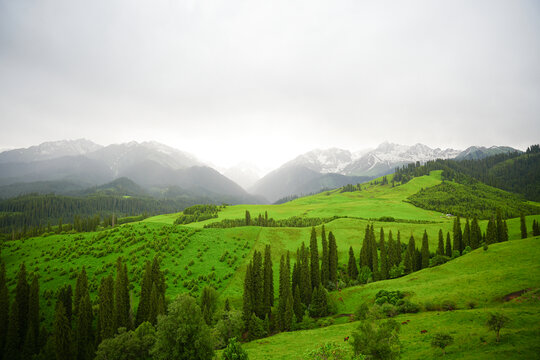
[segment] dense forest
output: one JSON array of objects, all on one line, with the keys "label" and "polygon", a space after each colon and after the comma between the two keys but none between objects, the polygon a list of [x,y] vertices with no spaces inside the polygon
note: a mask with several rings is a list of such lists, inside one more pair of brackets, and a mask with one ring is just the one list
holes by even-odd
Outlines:
[{"label": "dense forest", "polygon": [[479,181],[491,186],[523,195],[529,200],[540,201],[540,145],[531,145],[524,154],[516,152],[496,155],[478,160],[444,160],[438,159],[422,165],[418,162],[396,169],[392,182],[407,182],[413,177],[426,175],[433,170],[443,170],[443,180],[452,180],[464,184],[470,184]]}]

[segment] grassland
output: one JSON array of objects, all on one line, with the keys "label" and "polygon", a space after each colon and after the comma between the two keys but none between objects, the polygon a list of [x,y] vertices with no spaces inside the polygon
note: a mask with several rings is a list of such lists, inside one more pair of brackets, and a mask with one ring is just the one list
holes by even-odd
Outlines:
[{"label": "grassland", "polygon": [[[339,263],[346,264],[349,246],[359,253],[367,224],[373,224],[377,237],[382,226],[386,234],[391,230],[395,239],[399,230],[403,244],[407,242],[411,234],[418,240],[427,231],[432,253],[436,248],[439,229],[446,233],[452,231],[453,220],[438,212],[421,209],[407,202],[407,198],[418,191],[441,183],[440,172],[434,172],[429,176],[416,178],[398,187],[364,184],[361,192],[330,191],[279,205],[247,205],[229,206],[218,213],[218,218],[186,225],[172,225],[178,214],[161,215],[111,229],[89,233],[67,233],[6,242],[1,255],[6,262],[10,289],[15,287],[15,274],[23,261],[29,270],[40,275],[41,293],[46,295],[42,305],[46,319],[50,321],[54,300],[51,295],[59,286],[68,283],[74,286],[77,272],[84,265],[89,273],[91,297],[94,302],[100,278],[114,272],[115,259],[120,256],[127,260],[134,309],[137,305],[143,263],[157,255],[161,257],[167,283],[167,296],[171,298],[180,293],[189,291],[196,295],[204,285],[211,284],[219,290],[221,302],[229,298],[233,307],[240,308],[244,270],[254,250],[262,251],[267,244],[271,245],[275,279],[277,283],[280,256],[291,250],[294,262],[296,248],[309,240],[311,228],[266,228],[253,226],[224,229],[204,229],[204,224],[225,219],[243,218],[247,209],[254,216],[267,211],[270,217],[282,219],[294,216],[322,217],[347,216],[328,223],[324,227],[335,234],[337,240]],[[529,287],[540,287],[539,239],[520,240],[519,218],[508,219],[510,243],[491,246],[488,252],[477,250],[437,268],[423,270],[406,277],[345,289],[332,297],[344,299],[338,305],[338,313],[353,313],[358,303],[370,300],[379,289],[403,290],[411,293],[410,299],[421,304],[427,301],[454,300],[462,309],[467,301],[475,301],[481,308],[440,314],[424,313],[413,315],[419,327],[434,329],[437,324],[456,332],[456,338],[463,336],[465,345],[478,351],[478,341],[468,343],[465,333],[469,330],[481,335],[486,332],[483,325],[471,320],[485,317],[490,308],[496,307],[508,312],[512,318],[523,319],[523,330],[515,324],[512,343],[501,343],[502,354],[514,347],[531,350],[519,343],[538,335],[538,328],[527,325],[538,321],[538,304],[499,304],[494,299],[514,291]],[[340,340],[354,329],[355,324],[342,323],[328,328],[278,335],[246,345],[252,359],[277,357],[294,359],[324,340]],[[433,354],[428,342],[418,338],[416,324],[403,329],[402,336],[406,358],[422,358],[420,354]],[[391,216],[399,220],[393,223],[374,220],[384,216]],[[529,230],[534,219],[540,221],[540,215],[527,216],[527,226]],[[466,349],[455,346],[455,358]],[[490,346],[482,347],[488,355],[493,352]],[[487,221],[480,221],[480,227],[485,230]],[[338,318],[335,323],[345,322],[347,318]],[[275,349],[287,347],[282,354]],[[320,237],[321,226],[316,230]]]}]

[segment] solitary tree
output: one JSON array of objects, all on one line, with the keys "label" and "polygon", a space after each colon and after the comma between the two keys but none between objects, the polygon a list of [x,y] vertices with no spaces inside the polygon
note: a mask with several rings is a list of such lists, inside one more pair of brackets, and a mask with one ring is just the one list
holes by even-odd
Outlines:
[{"label": "solitary tree", "polygon": [[442,229],[440,229],[438,235],[438,242],[437,255],[444,255],[445,251],[444,246],[444,237]]},{"label": "solitary tree", "polygon": [[453,338],[450,334],[442,333],[438,333],[434,334],[431,342],[431,346],[441,348],[443,352],[443,356],[445,353],[445,348],[453,343],[454,339]]},{"label": "solitary tree", "polygon": [[500,313],[494,313],[490,314],[487,322],[487,326],[488,328],[496,333],[496,339],[497,343],[500,342],[500,331],[510,320],[509,318],[504,315]]},{"label": "solitary tree", "polygon": [[349,259],[347,268],[347,272],[350,280],[356,280],[358,276],[358,270],[354,253],[352,246],[351,246],[349,250]]}]

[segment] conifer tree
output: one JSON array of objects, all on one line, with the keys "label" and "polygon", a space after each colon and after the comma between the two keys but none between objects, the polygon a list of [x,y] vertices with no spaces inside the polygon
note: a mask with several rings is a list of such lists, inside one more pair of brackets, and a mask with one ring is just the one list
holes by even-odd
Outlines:
[{"label": "conifer tree", "polygon": [[526,219],[524,213],[521,213],[520,218],[520,222],[521,238],[523,239],[527,238],[527,234]]},{"label": "conifer tree", "polygon": [[115,330],[121,327],[125,327],[128,331],[132,328],[131,319],[130,317],[131,311],[129,289],[129,284],[127,272],[127,266],[123,263],[121,258],[118,258],[116,266],[116,277],[114,285],[114,308]]},{"label": "conifer tree", "polygon": [[509,240],[508,229],[506,220],[504,220],[503,223],[502,237],[502,241],[507,241]]},{"label": "conifer tree", "polygon": [[358,270],[354,253],[352,246],[351,246],[349,250],[349,259],[347,269],[347,273],[350,280],[356,280],[358,276]]},{"label": "conifer tree", "polygon": [[0,265],[0,359],[2,359],[3,352],[7,335],[8,328],[9,310],[9,293],[6,282],[6,274],[5,263],[2,262]]},{"label": "conifer tree", "polygon": [[139,304],[137,309],[135,326],[137,326],[144,322],[149,320],[149,310],[151,298],[152,286],[153,283],[152,278],[152,266],[150,261],[146,261],[144,271],[141,282],[141,290]]},{"label": "conifer tree", "polygon": [[297,322],[301,322],[303,318],[303,310],[300,297],[300,289],[298,285],[295,288],[293,296],[293,309]]},{"label": "conifer tree", "polygon": [[98,342],[113,337],[115,332],[114,307],[114,282],[111,274],[101,279],[98,296],[99,309],[98,324],[99,332],[98,334],[99,338]]},{"label": "conifer tree", "polygon": [[28,319],[27,338],[32,343],[25,342],[25,347],[28,347],[29,353],[33,354],[37,353],[38,349],[38,344],[40,325],[40,316],[39,293],[39,284],[37,275],[34,275],[30,286],[29,301]]},{"label": "conifer tree", "polygon": [[19,307],[16,296],[13,301],[9,315],[8,323],[8,327],[6,333],[4,352],[3,359],[8,360],[18,360],[20,357],[19,347],[19,343],[21,342],[19,334],[19,313]]},{"label": "conifer tree", "polygon": [[478,223],[478,218],[474,217],[471,224],[471,247],[472,249],[476,249],[480,247],[482,240],[482,233]]},{"label": "conifer tree", "polygon": [[390,271],[389,262],[387,248],[384,240],[384,236],[381,227],[381,238],[379,246],[380,250],[380,275],[382,280],[388,279],[389,277],[389,269]]},{"label": "conifer tree", "polygon": [[378,255],[376,240],[375,241],[374,227],[375,226],[371,225],[370,232],[370,244],[372,264],[372,270],[373,276],[375,280],[379,280],[380,278],[379,266]]},{"label": "conifer tree", "polygon": [[[218,295],[217,291],[211,286],[205,286],[202,291],[200,297],[200,306],[202,314],[206,324],[209,326],[212,326],[214,319],[214,314],[216,310]],[[155,312],[157,316],[157,311],[155,311]]]},{"label": "conifer tree", "polygon": [[440,229],[438,235],[438,242],[437,255],[442,256],[445,254],[444,245],[444,238],[442,229]]},{"label": "conifer tree", "polygon": [[78,308],[82,294],[86,293],[88,290],[88,282],[87,275],[84,265],[83,267],[77,278],[77,279],[74,296],[74,304],[73,315],[78,316]]},{"label": "conifer tree", "polygon": [[423,235],[421,253],[421,261],[420,266],[421,269],[428,268],[429,266],[430,255],[429,248],[428,236],[426,230],[425,230]]},{"label": "conifer tree", "polygon": [[29,285],[27,279],[27,274],[25,264],[23,263],[20,268],[19,272],[17,276],[17,283],[15,291],[15,296],[17,303],[19,307],[18,312],[18,328],[19,332],[18,339],[19,341],[16,347],[20,348],[26,336],[27,329],[28,325],[29,295]]},{"label": "conifer tree", "polygon": [[330,272],[329,261],[329,252],[328,243],[326,239],[326,236],[324,224],[323,223],[321,231],[321,245],[322,249],[321,268],[321,282],[324,287],[328,286],[328,283],[330,279],[329,272]]},{"label": "conifer tree", "polygon": [[402,260],[402,246],[400,236],[400,231],[398,230],[397,234],[396,249],[397,261],[395,265],[398,266],[401,264]]},{"label": "conifer tree", "polygon": [[450,233],[448,232],[447,231],[446,242],[445,251],[445,255],[448,257],[452,257],[452,250],[450,237]]},{"label": "conifer tree", "polygon": [[244,323],[245,329],[248,329],[249,324],[253,310],[253,303],[252,301],[253,297],[251,271],[252,264],[250,263],[247,267],[245,275],[244,283],[243,300],[243,305],[242,316]]},{"label": "conifer tree", "polygon": [[495,220],[492,216],[488,222],[488,223],[486,231],[486,242],[488,245],[497,242],[497,231],[496,222]]},{"label": "conifer tree", "polygon": [[259,251],[255,251],[253,257],[253,262],[251,272],[252,290],[252,294],[253,310],[259,319],[264,319],[265,315],[264,301],[263,296],[263,280],[262,255]]},{"label": "conifer tree", "polygon": [[291,329],[293,310],[293,304],[292,293],[291,289],[289,267],[288,263],[283,255],[282,256],[280,262],[280,277],[279,296],[279,317],[280,329],[283,331],[287,331]]},{"label": "conifer tree", "polygon": [[414,271],[418,271],[422,269],[422,254],[419,248],[416,248],[415,251],[415,262],[414,267],[415,265]]},{"label": "conifer tree", "polygon": [[263,269],[264,277],[263,299],[264,313],[269,315],[274,302],[274,294],[273,275],[271,255],[271,249],[269,244],[265,248],[265,252]]},{"label": "conifer tree", "polygon": [[316,231],[314,227],[312,227],[311,235],[310,240],[310,252],[311,256],[310,260],[311,266],[311,276],[312,288],[319,286],[321,281],[319,269],[319,263],[318,246],[317,242]]},{"label": "conifer tree", "polygon": [[504,226],[500,209],[497,209],[496,216],[496,230],[497,236],[496,241],[499,242],[503,242],[505,237],[504,230]]},{"label": "conifer tree", "polygon": [[539,236],[540,234],[540,227],[538,221],[534,220],[533,221],[533,226],[532,228],[533,232],[533,236]]},{"label": "conifer tree", "polygon": [[388,260],[388,269],[390,269],[395,265],[400,265],[397,262],[396,245],[393,239],[393,235],[391,230],[390,229],[388,236],[387,252]]},{"label": "conifer tree", "polygon": [[405,273],[409,274],[415,271],[416,265],[415,243],[415,241],[413,235],[411,234],[407,248],[405,256],[405,264],[404,262],[405,268]]},{"label": "conifer tree", "polygon": [[245,224],[246,226],[250,226],[251,224],[251,216],[249,211],[247,210],[246,209],[245,216]]},{"label": "conifer tree", "polygon": [[92,324],[93,322],[92,306],[89,299],[88,288],[86,291],[80,294],[78,309],[76,332],[76,338],[77,360],[90,360],[94,358],[94,337]]},{"label": "conifer tree", "polygon": [[54,327],[53,331],[56,359],[59,360],[72,360],[72,339],[71,328],[69,323],[69,319],[67,318],[65,309],[62,301],[58,301],[56,308],[54,322]]},{"label": "conifer tree", "polygon": [[465,248],[468,246],[472,248],[471,243],[471,231],[470,227],[469,218],[466,218],[466,222],[465,227],[463,233],[463,248]]},{"label": "conifer tree", "polygon": [[328,241],[329,239],[329,251],[328,249],[329,255],[329,281],[335,284],[337,281],[337,275],[338,259],[337,246],[335,237],[332,232],[329,232]]},{"label": "conifer tree", "polygon": [[462,237],[462,232],[460,222],[460,217],[458,216],[454,219],[453,234],[453,250],[458,250],[460,254],[461,254],[463,250]]},{"label": "conifer tree", "polygon": [[302,243],[299,253],[300,255],[300,261],[299,278],[301,286],[300,286],[302,302],[304,304],[307,306],[310,304],[311,298],[312,289],[311,282],[311,273],[309,263],[309,251],[305,247],[304,243]]}]

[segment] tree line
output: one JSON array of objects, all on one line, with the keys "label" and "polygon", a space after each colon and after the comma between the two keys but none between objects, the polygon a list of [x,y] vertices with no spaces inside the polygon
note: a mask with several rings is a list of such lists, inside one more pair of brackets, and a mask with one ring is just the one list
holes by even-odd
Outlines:
[{"label": "tree line", "polygon": [[340,218],[339,216],[335,216],[327,218],[312,217],[314,218],[295,216],[284,219],[277,219],[269,218],[267,210],[264,214],[258,214],[258,216],[253,218],[248,210],[246,210],[244,219],[224,219],[221,221],[204,225],[205,228],[227,228],[247,226],[276,227],[304,227],[317,226],[334,220]]}]

